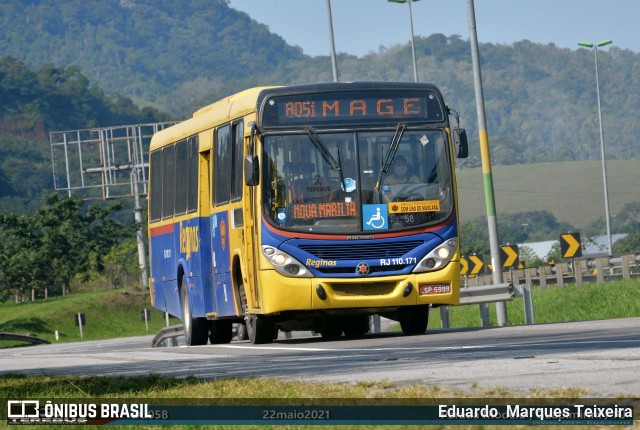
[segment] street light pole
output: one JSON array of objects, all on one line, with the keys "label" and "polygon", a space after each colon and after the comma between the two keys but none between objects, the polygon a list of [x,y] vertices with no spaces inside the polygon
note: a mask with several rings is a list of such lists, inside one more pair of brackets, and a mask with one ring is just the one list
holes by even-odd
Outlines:
[{"label": "street light pole", "polygon": [[412,56],[413,60],[414,78],[415,82],[418,82],[417,66],[416,57],[414,37],[413,21],[412,14],[412,8],[411,3],[419,0],[388,0],[388,2],[403,3],[408,3],[409,11],[410,22],[411,38]]},{"label": "street light pole", "polygon": [[600,145],[601,149],[601,154],[602,170],[604,191],[605,211],[605,215],[607,235],[608,255],[612,256],[612,241],[609,204],[607,179],[605,150],[603,132],[603,127],[600,96],[599,79],[597,53],[597,48],[613,43],[613,40],[603,40],[596,44],[588,42],[579,42],[578,45],[584,47],[593,48],[594,53],[595,71],[596,81],[597,103],[599,122]]},{"label": "street light pole", "polygon": [[334,39],[333,25],[332,18],[331,8],[331,4],[330,0],[326,0],[328,16],[330,34],[331,52],[332,67],[333,75],[333,81],[338,83],[338,76],[336,55]]},{"label": "street light pole", "polygon": [[[474,4],[473,0],[467,0],[467,5],[472,62],[477,113],[480,148],[485,198],[492,267],[494,285],[501,284],[503,280],[501,259],[495,201],[489,145],[485,113],[484,99],[480,64]],[[497,322],[499,326],[507,325],[507,311],[505,302],[497,302],[495,305]],[[481,305],[483,324],[488,323],[488,309],[487,304]]]}]

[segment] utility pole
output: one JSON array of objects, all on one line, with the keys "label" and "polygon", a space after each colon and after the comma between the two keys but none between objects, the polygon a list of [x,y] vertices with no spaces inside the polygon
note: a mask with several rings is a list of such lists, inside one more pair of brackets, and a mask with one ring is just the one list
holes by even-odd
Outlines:
[{"label": "utility pole", "polygon": [[331,8],[331,0],[326,0],[328,16],[329,27],[330,33],[331,55],[333,76],[333,81],[338,83],[338,76],[336,55],[334,37],[332,17]]},{"label": "utility pole", "polygon": [[[478,121],[479,136],[487,217],[494,285],[503,283],[502,268],[494,193],[489,145],[485,114],[482,81],[479,59],[479,52],[476,27],[474,4],[473,0],[468,0],[468,15],[475,93]],[[507,322],[506,304],[499,301],[496,305],[497,322],[499,326],[504,326]]]}]

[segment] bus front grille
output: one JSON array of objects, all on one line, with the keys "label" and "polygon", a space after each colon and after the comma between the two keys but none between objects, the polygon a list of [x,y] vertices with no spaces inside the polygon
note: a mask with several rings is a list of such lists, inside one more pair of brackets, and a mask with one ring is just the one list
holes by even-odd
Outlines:
[{"label": "bus front grille", "polygon": [[319,259],[331,260],[378,259],[398,258],[403,256],[425,242],[422,241],[404,241],[400,242],[392,242],[381,244],[364,244],[366,243],[356,244],[353,243],[336,245],[300,245],[299,248],[313,255]]},{"label": "bus front grille", "polygon": [[396,286],[396,282],[382,282],[380,283],[331,283],[330,286],[334,293],[338,296],[378,296],[391,294]]},{"label": "bus front grille", "polygon": [[[355,274],[355,267],[351,266],[349,267],[336,267],[322,268],[316,269],[321,273],[329,275],[348,274]],[[396,272],[404,270],[408,265],[391,265],[389,266],[371,266],[369,274],[372,274],[388,272]]]}]

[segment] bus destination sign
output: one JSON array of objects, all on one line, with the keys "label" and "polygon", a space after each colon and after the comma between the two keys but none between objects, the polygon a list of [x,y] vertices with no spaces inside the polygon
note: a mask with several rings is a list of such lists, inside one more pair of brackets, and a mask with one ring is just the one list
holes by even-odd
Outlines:
[{"label": "bus destination sign", "polygon": [[333,124],[368,121],[373,122],[403,121],[426,122],[441,122],[444,118],[443,110],[438,99],[435,94],[428,91],[388,91],[354,92],[295,94],[276,96],[268,99],[263,112],[263,126],[277,126]]}]

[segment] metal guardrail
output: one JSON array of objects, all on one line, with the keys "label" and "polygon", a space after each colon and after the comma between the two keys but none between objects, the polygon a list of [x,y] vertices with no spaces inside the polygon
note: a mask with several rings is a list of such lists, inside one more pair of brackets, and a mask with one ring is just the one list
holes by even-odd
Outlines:
[{"label": "metal guardrail", "polygon": [[34,344],[50,344],[50,342],[44,339],[42,339],[36,336],[28,335],[24,335],[12,333],[4,332],[0,332],[0,339],[13,340],[28,342]]},{"label": "metal guardrail", "polygon": [[[568,283],[574,283],[579,286],[586,282],[596,282],[600,285],[607,281],[618,279],[630,279],[640,276],[640,254],[629,254],[617,257],[597,256],[589,256],[567,262],[557,263],[553,265],[545,265],[523,269],[511,269],[503,273],[503,278],[515,284],[523,283],[529,285],[535,285],[544,288],[554,284],[561,287]],[[463,277],[463,284],[470,286],[481,286],[492,282],[492,275],[479,275],[472,278]]]},{"label": "metal guardrail", "polygon": [[[531,325],[535,323],[531,286],[527,284],[521,285],[515,285],[511,282],[494,285],[488,285],[468,287],[464,287],[460,289],[460,305],[472,305],[476,304],[480,305],[480,318],[484,327],[490,326],[489,310],[487,304],[492,303],[509,301],[516,297],[523,297],[524,316],[525,324]],[[449,306],[440,306],[441,328],[450,328],[449,310]]]},{"label": "metal guardrail", "polygon": [[460,288],[460,305],[464,305],[488,303],[507,301],[511,300],[514,295],[514,291],[513,284],[509,283],[503,283],[503,284],[472,287],[466,287]]},{"label": "metal guardrail", "polygon": [[[161,329],[154,337],[152,341],[152,347],[171,346],[177,346],[177,337],[184,336],[183,327],[180,323],[180,325],[169,326]],[[167,341],[171,341],[169,346]]]}]

